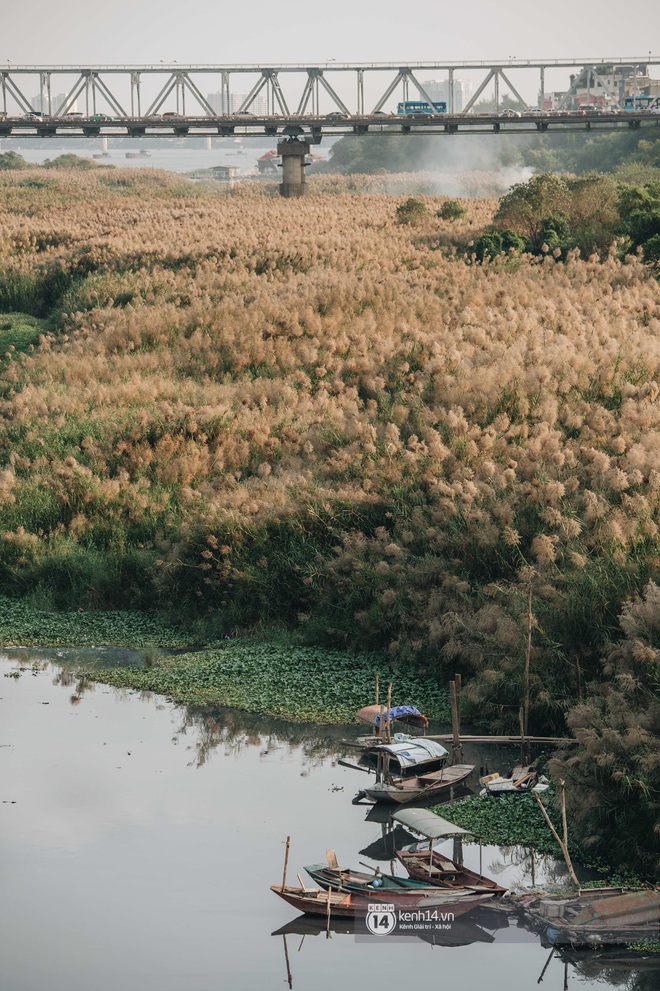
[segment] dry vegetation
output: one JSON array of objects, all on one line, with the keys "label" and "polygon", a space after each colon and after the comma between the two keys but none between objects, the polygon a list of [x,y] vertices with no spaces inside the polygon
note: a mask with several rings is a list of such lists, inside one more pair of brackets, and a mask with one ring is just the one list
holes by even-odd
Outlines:
[{"label": "dry vegetation", "polygon": [[[219,196],[158,172],[95,171],[93,175],[31,170],[3,175],[0,191],[0,313],[15,313],[5,319],[0,419],[0,573],[3,589],[51,606],[156,606],[216,634],[261,623],[286,623],[305,642],[389,652],[393,662],[440,674],[459,669],[469,676],[472,704],[495,725],[517,726],[527,641],[528,597],[532,593],[531,728],[563,729],[566,710],[602,675],[600,661],[606,640],[616,640],[622,603],[660,575],[660,313],[658,283],[637,257],[504,257],[468,265],[453,246],[478,236],[493,220],[495,201],[462,201],[467,213],[447,222],[436,216],[444,200],[430,197],[416,225],[396,222],[402,198],[347,190],[335,176],[322,178],[316,195],[284,202],[262,187]],[[569,718],[576,731],[587,721],[597,735],[586,742],[608,764],[608,733],[592,727],[619,719],[633,778],[612,779],[617,798],[657,790],[657,736],[611,696],[579,708]],[[631,644],[643,656],[634,672],[608,673],[644,695],[657,654]],[[28,313],[10,344],[16,313]]]}]

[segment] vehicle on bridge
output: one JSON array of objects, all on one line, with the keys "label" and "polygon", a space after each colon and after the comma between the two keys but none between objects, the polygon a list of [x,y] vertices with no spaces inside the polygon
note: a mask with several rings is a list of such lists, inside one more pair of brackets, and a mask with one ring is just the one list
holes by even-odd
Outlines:
[{"label": "vehicle on bridge", "polygon": [[660,110],[660,97],[645,96],[639,95],[625,97],[623,109],[627,111],[634,110]]},{"label": "vehicle on bridge", "polygon": [[430,103],[427,101],[406,101],[397,103],[397,114],[401,115],[424,114],[438,114],[447,112],[447,103],[443,101]]}]

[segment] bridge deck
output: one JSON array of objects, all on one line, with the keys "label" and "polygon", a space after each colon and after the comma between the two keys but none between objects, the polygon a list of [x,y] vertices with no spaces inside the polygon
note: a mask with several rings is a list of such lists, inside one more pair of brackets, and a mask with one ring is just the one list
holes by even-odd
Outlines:
[{"label": "bridge deck", "polygon": [[660,113],[656,111],[623,111],[619,112],[583,113],[578,112],[526,113],[519,116],[500,114],[431,114],[409,115],[386,114],[354,115],[271,115],[179,116],[163,119],[159,116],[111,118],[106,119],[54,117],[33,120],[22,117],[0,117],[0,137],[137,137],[192,136],[301,137],[316,143],[324,136],[340,136],[350,134],[385,134],[530,133],[538,132],[623,130],[660,126]]}]

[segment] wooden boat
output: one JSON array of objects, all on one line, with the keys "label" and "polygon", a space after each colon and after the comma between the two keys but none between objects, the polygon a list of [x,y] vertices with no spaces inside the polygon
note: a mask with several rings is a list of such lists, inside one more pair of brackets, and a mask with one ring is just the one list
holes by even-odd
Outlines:
[{"label": "wooden boat", "polygon": [[437,889],[431,884],[408,877],[404,878],[381,872],[377,868],[376,872],[370,874],[351,869],[340,868],[322,864],[306,866],[305,871],[309,874],[313,881],[325,890],[330,889],[336,891],[351,891],[366,894],[373,898],[388,895],[391,891],[398,892],[402,891],[407,893],[411,891],[419,892],[421,896]]},{"label": "wooden boat", "polygon": [[448,751],[434,740],[419,739],[377,745],[366,749],[356,765],[362,770],[375,771],[376,779],[375,785],[363,789],[353,801],[357,802],[365,798],[373,802],[387,802],[400,804],[431,799],[446,792],[450,793],[467,779],[474,769],[474,765],[459,765],[446,766]]},{"label": "wooden boat", "polygon": [[426,881],[432,885],[442,888],[468,888],[475,891],[490,891],[496,895],[503,895],[507,889],[499,885],[495,881],[456,863],[435,850],[416,852],[399,850],[396,854],[397,858],[408,872],[409,876],[417,882]]},{"label": "wooden boat", "polygon": [[657,941],[660,934],[660,890],[583,889],[576,893],[556,896],[540,892],[516,896],[512,900],[522,912],[525,920],[532,928],[543,933],[543,940],[549,945],[594,946],[613,946],[645,941]]},{"label": "wooden boat", "polygon": [[482,856],[480,843],[480,873],[471,870],[433,849],[433,845],[442,839],[465,835],[475,835],[469,830],[461,827],[426,809],[405,809],[393,813],[392,819],[398,822],[429,840],[429,850],[396,850],[396,857],[405,868],[411,878],[417,881],[424,881],[443,889],[467,889],[480,892],[488,891],[495,895],[501,896],[508,890],[482,874],[481,869]]},{"label": "wooden boat", "polygon": [[[277,885],[272,885],[271,890],[297,910],[306,914],[336,917],[353,917],[366,914],[369,906],[380,898],[377,893],[363,894]],[[466,914],[492,897],[492,894],[461,893],[457,892],[447,893],[436,890],[424,895],[412,891],[408,893],[389,891],[387,895],[387,904],[393,904],[397,909],[410,910],[415,908],[434,909],[451,914],[455,917]]]},{"label": "wooden boat", "polygon": [[151,157],[151,153],[147,149],[143,149],[138,152],[126,152],[124,156],[128,159],[136,159],[147,158]]},{"label": "wooden boat", "polygon": [[479,779],[479,783],[483,786],[482,796],[487,794],[496,795],[507,793],[525,793],[529,792],[540,793],[549,789],[549,783],[543,775],[539,775],[538,770],[533,766],[525,767],[517,766],[504,775],[497,773],[488,775]]}]

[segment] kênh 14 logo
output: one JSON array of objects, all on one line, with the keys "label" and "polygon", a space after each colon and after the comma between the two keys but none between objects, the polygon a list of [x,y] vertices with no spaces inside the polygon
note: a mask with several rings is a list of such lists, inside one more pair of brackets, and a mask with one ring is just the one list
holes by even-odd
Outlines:
[{"label": "k\u00eanh 14 logo", "polygon": [[427,926],[431,923],[440,924],[454,922],[454,912],[439,912],[436,908],[407,910],[396,910],[394,904],[384,904],[369,904],[366,916],[366,926],[368,931],[375,935],[388,935],[394,931],[398,924],[407,924],[405,928],[410,928],[410,924],[423,926]]}]

